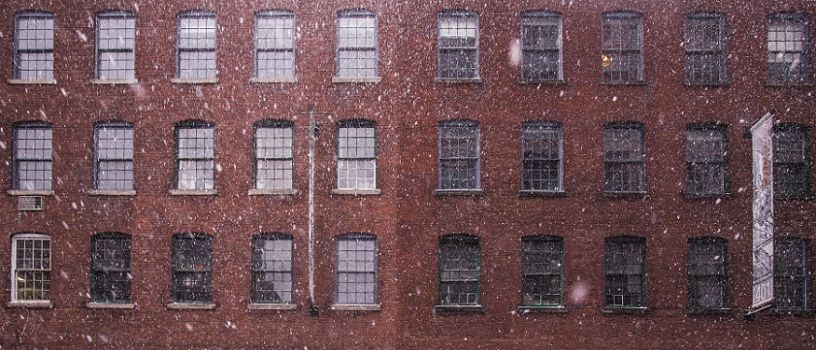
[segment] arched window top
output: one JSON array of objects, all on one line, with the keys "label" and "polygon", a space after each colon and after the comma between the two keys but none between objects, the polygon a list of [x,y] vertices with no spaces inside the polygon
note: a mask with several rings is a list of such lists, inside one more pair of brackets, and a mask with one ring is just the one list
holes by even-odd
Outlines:
[{"label": "arched window top", "polygon": [[174,240],[175,239],[186,239],[207,240],[212,240],[212,236],[209,234],[198,232],[182,232],[173,235]]},{"label": "arched window top", "polygon": [[807,132],[811,129],[807,124],[792,122],[782,122],[776,123],[773,127],[773,131],[788,131]]},{"label": "arched window top", "polygon": [[807,13],[800,11],[779,11],[768,14],[768,19],[784,19],[803,20],[807,20]]},{"label": "arched window top", "polygon": [[16,233],[11,236],[13,240],[20,239],[50,239],[50,235],[45,233],[37,232],[19,232],[21,233]]},{"label": "arched window top", "polygon": [[450,120],[444,120],[439,122],[439,126],[446,127],[479,127],[479,122],[474,120],[468,119],[452,119]]},{"label": "arched window top", "polygon": [[344,120],[337,121],[337,127],[343,128],[344,127],[357,128],[372,127],[376,127],[376,122],[372,120],[364,119],[348,119]]},{"label": "arched window top", "polygon": [[194,119],[190,119],[177,122],[176,125],[177,128],[211,128],[215,126],[212,122],[204,120]]},{"label": "arched window top", "polygon": [[293,127],[293,122],[288,120],[274,119],[262,119],[264,120],[259,120],[252,124],[256,128],[289,128]]},{"label": "arched window top", "polygon": [[532,120],[523,122],[522,127],[526,129],[544,129],[561,128],[562,123],[558,121],[544,120]]},{"label": "arched window top", "polygon": [[563,238],[559,236],[555,235],[539,234],[535,235],[532,235],[524,236],[521,241],[528,242],[548,241],[553,242],[551,241],[558,242],[562,242]]},{"label": "arched window top", "polygon": [[630,10],[617,10],[615,11],[611,11],[603,12],[602,15],[603,18],[642,18],[642,13],[636,11]]},{"label": "arched window top", "polygon": [[106,232],[101,232],[97,233],[92,236],[93,239],[128,239],[132,238],[130,234],[114,231],[104,231]]},{"label": "arched window top", "polygon": [[26,17],[52,18],[54,17],[53,13],[49,11],[37,9],[29,9],[25,10],[22,10],[15,13],[15,18]]},{"label": "arched window top", "polygon": [[724,18],[724,17],[723,13],[715,11],[699,10],[697,11],[690,12],[685,16],[688,18],[716,18],[720,19]]},{"label": "arched window top", "polygon": [[477,11],[467,9],[459,8],[455,8],[451,9],[445,9],[439,12],[439,17],[447,16],[478,17],[479,15]]},{"label": "arched window top", "polygon": [[105,120],[94,123],[94,128],[132,128],[133,124],[130,122],[114,119],[109,120]]},{"label": "arched window top", "polygon": [[646,239],[644,237],[632,235],[620,235],[618,236],[614,236],[608,237],[604,240],[609,243],[613,242],[616,243],[645,243]]},{"label": "arched window top", "polygon": [[374,11],[364,8],[348,8],[346,9],[341,9],[337,11],[337,15],[340,16],[376,16],[376,13]]},{"label": "arched window top", "polygon": [[687,129],[694,130],[723,130],[727,129],[727,124],[722,123],[718,121],[706,121],[702,122],[696,122],[687,124]]},{"label": "arched window top", "polygon": [[279,232],[261,232],[263,233],[259,233],[252,236],[253,239],[263,239],[284,240],[291,240],[294,238],[291,234]]},{"label": "arched window top", "polygon": [[345,233],[337,236],[336,238],[339,240],[376,240],[376,236],[374,234],[363,232],[353,232],[351,233]]},{"label": "arched window top", "polygon": [[692,237],[688,238],[689,243],[690,242],[712,242],[723,243],[727,243],[728,240],[724,238],[715,236],[698,236],[696,237]]},{"label": "arched window top", "polygon": [[32,121],[22,121],[14,123],[13,126],[15,128],[49,128],[53,125],[45,121],[34,120]]},{"label": "arched window top", "polygon": [[107,10],[103,10],[96,13],[97,18],[98,17],[134,17],[134,12],[133,12],[129,10],[113,9],[109,9]]},{"label": "arched window top", "polygon": [[451,243],[474,243],[479,244],[479,237],[475,235],[464,233],[456,233],[454,234],[450,234],[444,235],[439,238],[440,244]]},{"label": "arched window top", "polygon": [[531,10],[523,11],[521,14],[522,17],[531,18],[542,17],[551,18],[556,17],[560,18],[562,16],[561,12],[548,10],[536,9],[538,10]]},{"label": "arched window top", "polygon": [[286,9],[266,9],[268,10],[263,10],[255,12],[255,15],[259,17],[269,16],[273,17],[278,16],[294,16],[294,12],[290,10]]},{"label": "arched window top", "polygon": [[618,121],[614,121],[608,122],[604,124],[604,128],[617,129],[643,129],[644,125],[643,122],[623,120]]},{"label": "arched window top", "polygon": [[187,9],[189,10],[184,10],[179,12],[176,16],[180,18],[183,17],[215,17],[215,13],[213,10],[203,9]]}]

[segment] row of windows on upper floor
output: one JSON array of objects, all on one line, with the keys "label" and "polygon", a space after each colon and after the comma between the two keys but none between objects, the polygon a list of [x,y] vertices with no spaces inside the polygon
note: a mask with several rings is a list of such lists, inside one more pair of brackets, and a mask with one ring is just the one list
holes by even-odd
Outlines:
[{"label": "row of windows on upper floor", "polygon": [[[812,83],[811,53],[807,13],[798,12],[777,12],[768,16],[767,41],[768,83],[772,85],[804,85]],[[521,14],[520,44],[513,60],[521,65],[520,78],[526,82],[563,82],[563,23],[561,14],[548,11],[529,11]],[[336,32],[335,82],[376,82],[380,80],[377,17],[371,10],[341,10],[337,13]],[[727,84],[725,14],[713,12],[696,12],[687,15],[684,23],[685,82],[689,85],[719,86]],[[644,82],[643,17],[637,12],[622,11],[602,13],[601,64],[604,84],[638,84]],[[295,60],[296,28],[294,12],[282,10],[257,12],[254,23],[254,82],[295,82]],[[437,76],[440,80],[461,81],[476,81],[480,80],[478,14],[471,11],[447,10],[438,14]],[[215,13],[210,11],[187,11],[177,14],[176,82],[213,82],[217,79],[216,39],[217,27]],[[98,14],[96,18],[96,50],[95,83],[131,83],[135,81],[136,18],[132,12],[112,11]],[[15,17],[13,83],[53,83],[54,39],[54,17],[50,12],[19,12]]]},{"label": "row of windows on upper floor", "polygon": [[[481,192],[481,147],[479,122],[470,120],[441,121],[438,126],[438,194],[477,194]],[[523,124],[521,130],[521,195],[564,195],[563,143],[564,137],[562,125],[553,121],[530,121]],[[336,124],[336,194],[377,194],[377,124],[368,120],[343,120]],[[610,122],[603,127],[603,189],[606,194],[646,194],[644,125],[636,122]],[[294,194],[294,125],[288,120],[263,120],[254,123],[253,188],[249,194]],[[685,135],[687,180],[685,193],[689,196],[722,196],[728,193],[727,169],[728,157],[727,126],[715,123],[698,123],[688,125]],[[215,194],[215,128],[212,123],[196,120],[177,122],[175,129],[175,194]],[[121,122],[100,122],[94,126],[94,188],[98,194],[134,194],[134,132],[132,124]],[[774,126],[773,139],[774,154],[773,161],[775,195],[781,198],[801,198],[811,193],[810,129],[805,124],[781,123]],[[22,193],[51,190],[52,176],[52,130],[49,124],[42,122],[22,122],[13,126],[13,157],[12,188]]]},{"label": "row of windows on upper floor", "polygon": [[[336,240],[334,308],[369,306],[373,310],[378,309],[378,256],[376,236],[368,234],[356,233],[339,236]],[[438,254],[439,280],[439,308],[482,308],[481,246],[478,236],[455,234],[440,237]],[[564,243],[560,236],[525,236],[521,243],[521,308],[564,308]],[[290,234],[262,234],[253,236],[251,247],[251,301],[255,306],[266,305],[270,308],[293,308],[293,243]],[[604,270],[605,274],[604,305],[608,308],[646,308],[646,239],[633,236],[617,236],[605,239]],[[687,270],[689,310],[698,311],[725,309],[729,307],[728,294],[728,252],[726,239],[713,237],[688,238]],[[172,237],[172,278],[171,299],[174,304],[201,304],[213,306],[213,236],[199,233],[181,233]],[[131,303],[131,236],[119,233],[102,233],[91,237],[91,270],[90,297],[94,306]],[[11,303],[23,306],[50,305],[52,246],[48,235],[33,233],[12,235],[11,288]],[[810,239],[782,237],[775,241],[774,285],[775,305],[779,310],[807,310],[810,306]]]}]

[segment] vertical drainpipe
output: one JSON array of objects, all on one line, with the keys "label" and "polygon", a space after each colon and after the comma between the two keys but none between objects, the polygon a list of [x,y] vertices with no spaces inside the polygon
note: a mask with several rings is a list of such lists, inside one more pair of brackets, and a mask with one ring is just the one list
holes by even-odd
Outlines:
[{"label": "vertical drainpipe", "polygon": [[314,107],[310,105],[308,108],[309,118],[308,160],[308,254],[308,284],[309,294],[308,298],[309,314],[312,316],[319,316],[319,309],[315,303],[314,292],[315,288],[314,275],[315,266],[314,253],[314,230],[315,218],[314,197],[315,175],[315,147],[317,126],[314,114]]}]

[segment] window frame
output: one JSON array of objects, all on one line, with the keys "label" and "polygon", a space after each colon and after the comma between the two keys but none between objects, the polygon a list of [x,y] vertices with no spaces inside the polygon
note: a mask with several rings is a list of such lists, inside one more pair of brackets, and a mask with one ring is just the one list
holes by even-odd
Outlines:
[{"label": "window frame", "polygon": [[[294,304],[295,284],[295,248],[293,236],[289,234],[276,232],[268,232],[264,233],[256,234],[251,237],[251,247],[252,251],[251,264],[251,284],[249,300],[252,304],[286,305]],[[281,240],[288,241],[290,245],[290,252],[291,256],[289,261],[290,267],[288,271],[271,269],[267,270],[261,270],[256,267],[255,253],[258,242],[264,242],[267,240]],[[283,298],[278,302],[259,299],[256,294],[258,279],[255,274],[260,273],[271,272],[279,273],[289,273],[291,286],[289,291],[290,297],[288,301],[284,301]]]},{"label": "window frame", "polygon": [[[803,146],[804,154],[801,162],[778,162],[779,157],[774,154],[772,166],[774,174],[774,196],[779,199],[786,200],[792,200],[809,198],[812,194],[812,166],[813,162],[811,149],[812,145],[811,128],[805,124],[799,123],[778,123],[773,126],[772,142],[773,142],[774,153],[777,153],[776,140],[776,132],[794,132],[801,133],[805,143]],[[789,193],[781,191],[783,185],[778,180],[783,177],[777,175],[777,164],[800,164],[803,168],[804,178],[802,190]]]},{"label": "window frame", "polygon": [[[437,307],[458,309],[457,308],[483,308],[482,289],[482,252],[481,241],[480,237],[468,234],[456,234],[447,234],[439,237],[437,254],[438,260],[438,303]],[[475,281],[475,296],[476,298],[475,303],[447,303],[444,297],[443,288],[447,283],[466,282],[472,282],[468,281],[447,280],[443,279],[443,246],[448,244],[456,246],[466,251],[469,245],[475,245],[478,252],[475,257],[478,268],[478,276]]]},{"label": "window frame", "polygon": [[[521,243],[522,243],[520,271],[521,275],[521,286],[520,293],[521,299],[520,306],[527,308],[561,308],[565,306],[565,283],[564,272],[565,268],[564,259],[565,253],[563,237],[552,235],[530,235],[522,237]],[[557,304],[535,303],[526,303],[524,299],[525,292],[524,288],[525,277],[529,275],[537,276],[542,275],[552,276],[555,274],[535,273],[525,273],[525,256],[528,252],[525,245],[529,242],[553,242],[558,244],[559,266],[558,279],[559,277],[559,300]]]},{"label": "window frame", "polygon": [[812,253],[812,240],[808,238],[795,236],[784,236],[775,238],[774,247],[774,259],[780,255],[779,247],[781,246],[780,242],[784,240],[788,242],[797,242],[802,245],[804,255],[801,267],[803,275],[782,275],[781,271],[776,268],[781,265],[774,262],[774,288],[775,300],[783,296],[778,292],[780,288],[778,284],[782,283],[779,278],[792,276],[801,278],[803,282],[802,308],[792,307],[785,307],[775,303],[775,311],[779,312],[788,313],[807,312],[811,310],[811,291],[813,271],[811,267]]},{"label": "window frame", "polygon": [[[171,302],[174,304],[213,304],[215,299],[214,276],[213,272],[214,266],[213,252],[214,248],[213,244],[214,240],[212,235],[196,232],[183,232],[172,235],[171,246]],[[176,265],[179,258],[179,253],[176,248],[176,241],[185,239],[190,240],[201,240],[209,242],[209,251],[204,253],[209,253],[209,268],[202,271],[190,270],[177,270]],[[205,275],[205,282],[209,282],[206,288],[209,294],[209,298],[200,300],[183,300],[178,296],[179,290],[178,285],[181,281],[176,275],[180,273],[198,273],[209,274],[207,279]]]},{"label": "window frame", "polygon": [[[175,143],[174,147],[175,159],[175,168],[174,191],[191,192],[205,192],[216,191],[215,164],[216,154],[216,131],[215,124],[209,121],[193,119],[181,121],[176,123],[174,127],[174,133]],[[180,188],[180,165],[181,161],[180,154],[180,129],[212,129],[213,135],[212,139],[213,149],[213,154],[212,158],[185,158],[185,160],[204,161],[211,161],[213,164],[212,178],[211,180],[213,185],[212,188],[196,189],[198,188],[186,189]]]},{"label": "window frame", "polygon": [[[728,173],[729,153],[728,126],[717,122],[706,122],[702,123],[696,123],[688,124],[685,131],[685,145],[686,179],[685,196],[693,198],[699,198],[720,197],[729,193],[729,182]],[[689,161],[689,131],[703,131],[718,132],[722,137],[721,141],[723,151],[721,161],[711,161],[693,162]],[[715,164],[720,164],[723,181],[721,191],[707,193],[703,192],[691,191],[692,183],[691,179],[692,171],[692,167],[700,164],[706,165]]]},{"label": "window frame", "polygon": [[[179,12],[176,16],[176,65],[174,82],[204,82],[217,81],[219,72],[218,65],[218,23],[215,11],[204,9],[195,9],[191,10],[186,10]],[[214,21],[214,27],[213,48],[181,48],[181,25],[183,20],[195,18],[201,19],[206,18],[212,18]],[[182,52],[212,52],[214,56],[215,68],[212,77],[182,77],[181,70],[182,57]]]},{"label": "window frame", "polygon": [[[336,189],[340,191],[376,191],[379,187],[378,179],[379,175],[378,162],[379,155],[377,123],[375,121],[366,119],[350,119],[346,120],[337,121],[336,128],[335,146],[336,148],[336,157],[337,163],[335,169],[336,173],[335,182]],[[340,154],[340,130],[344,128],[370,128],[374,130],[373,140],[374,138],[373,158],[363,158],[341,157]],[[340,187],[340,164],[341,160],[373,160],[374,164],[374,182],[372,188],[356,187],[351,188]]]},{"label": "window frame", "polygon": [[[94,51],[95,55],[94,70],[94,80],[109,83],[117,83],[122,82],[133,83],[137,81],[136,74],[136,52],[138,28],[136,15],[132,11],[122,10],[111,10],[99,12],[95,15],[95,46]],[[100,47],[100,41],[101,19],[112,19],[110,18],[125,19],[131,19],[134,21],[133,34],[133,47],[129,49],[108,49],[102,50]],[[133,53],[133,78],[119,79],[103,79],[100,75],[100,65],[101,61],[100,54],[104,52],[129,53]]]},{"label": "window frame", "polygon": [[[608,66],[601,65],[602,70],[601,85],[644,85],[646,81],[645,78],[645,38],[644,17],[642,13],[628,10],[622,11],[610,11],[601,13],[601,56],[606,59],[601,62],[605,64],[607,58],[609,62]],[[630,19],[636,22],[637,26],[638,49],[608,48],[604,48],[604,27],[609,19]],[[624,80],[623,78],[615,79],[607,78],[607,68],[613,64],[613,54],[621,55],[637,53],[638,61],[638,65],[635,79]]]},{"label": "window frame", "polygon": [[[642,122],[622,121],[611,122],[605,123],[603,129],[603,138],[605,139],[607,130],[640,130],[640,160],[636,161],[628,160],[607,160],[606,156],[607,150],[607,145],[604,139],[603,143],[602,165],[603,179],[602,190],[604,194],[609,196],[624,195],[646,195],[648,192],[647,182],[646,163],[647,159],[646,154],[646,143],[645,126]],[[608,189],[606,184],[609,182],[606,175],[608,163],[614,164],[629,163],[640,163],[640,168],[641,180],[639,186],[640,188],[636,190],[625,190],[617,191]]]},{"label": "window frame", "polygon": [[[335,305],[379,305],[380,300],[379,295],[378,277],[379,263],[379,247],[377,237],[373,234],[361,232],[357,232],[340,235],[335,238],[335,271],[334,276],[335,280],[333,301]],[[348,241],[372,241],[374,244],[374,258],[373,263],[374,267],[374,271],[357,272],[359,274],[373,274],[374,278],[373,287],[373,303],[342,303],[339,301],[340,293],[340,246],[340,242],[345,240]],[[344,270],[343,272],[356,272]],[[361,251],[355,250],[356,254]]]},{"label": "window frame", "polygon": [[[255,12],[254,16],[253,31],[253,68],[252,79],[257,82],[295,82],[297,75],[297,19],[294,11],[283,9],[270,9]],[[291,18],[293,25],[292,32],[293,30],[291,49],[274,48],[261,49],[258,45],[259,40],[258,33],[258,23],[260,18]],[[259,74],[259,52],[288,52],[291,51],[292,57],[292,68],[290,76],[261,77]]]},{"label": "window frame", "polygon": [[[647,241],[645,237],[624,235],[625,236],[613,236],[605,238],[604,243],[604,295],[603,308],[607,310],[647,309],[647,291],[646,287],[647,273],[646,267],[647,263],[647,257],[646,250]],[[637,275],[638,274],[615,273],[610,273],[609,257],[610,247],[614,244],[639,244],[641,253],[640,286],[640,304],[625,304],[625,299],[626,294],[622,294],[621,304],[608,303],[610,284],[610,275],[623,276]],[[616,294],[612,294],[613,300]]]},{"label": "window frame", "polygon": [[[481,81],[480,36],[480,16],[476,11],[460,9],[448,9],[439,12],[437,15],[437,44],[436,48],[437,58],[437,65],[436,78],[438,81],[459,82],[477,82]],[[446,17],[475,18],[475,43],[474,47],[454,46],[446,47],[442,48],[442,18]],[[474,72],[473,76],[461,77],[454,77],[442,75],[443,69],[441,52],[444,50],[456,50],[460,51],[471,50],[475,51],[475,57]]]},{"label": "window frame", "polygon": [[[253,181],[252,188],[257,191],[289,191],[294,190],[295,170],[295,164],[294,160],[295,152],[295,130],[293,121],[278,119],[265,119],[257,121],[253,125],[253,150],[252,154],[253,162],[253,167],[252,171]],[[283,129],[287,128],[291,130],[292,141],[290,147],[291,156],[287,158],[265,157],[263,158],[258,156],[259,143],[258,130],[264,128],[269,128],[274,129],[278,128]],[[259,188],[258,185],[259,160],[283,161],[287,160],[291,162],[290,175],[291,185],[287,188]]]},{"label": "window frame", "polygon": [[[376,79],[380,77],[380,73],[379,66],[380,62],[379,53],[379,19],[376,12],[363,8],[352,8],[337,11],[335,23],[335,62],[334,81],[347,80],[351,81],[372,79]],[[365,48],[361,47],[348,47],[342,48],[340,44],[340,32],[341,28],[340,23],[341,18],[367,18],[372,17],[374,21],[374,46]],[[340,51],[364,52],[373,51],[375,63],[374,71],[374,75],[356,76],[341,75],[340,62]]]},{"label": "window frame", "polygon": [[[93,173],[92,178],[94,191],[131,191],[135,190],[135,130],[132,123],[115,120],[105,121],[95,123],[93,137],[94,144],[93,151]],[[99,144],[99,133],[100,129],[129,129],[132,134],[130,149],[131,147],[131,157],[129,160],[125,159],[107,159],[103,161],[112,162],[131,162],[131,187],[127,189],[100,189],[99,184],[100,176],[100,164],[103,160],[100,159],[99,154],[100,149]]]},{"label": "window frame", "polygon": [[[720,12],[706,11],[698,11],[687,14],[684,20],[684,37],[683,44],[685,57],[684,72],[684,83],[688,86],[724,86],[729,84],[727,64],[727,36],[726,15]],[[718,48],[714,50],[698,50],[690,51],[688,47],[690,42],[689,37],[689,25],[691,21],[696,20],[707,20],[706,19],[718,21],[719,31]],[[689,56],[695,56],[716,55],[719,61],[719,76],[716,82],[697,80],[690,78]]]},{"label": "window frame", "polygon": [[[132,237],[127,234],[119,232],[104,232],[95,234],[91,238],[91,247],[90,252],[91,258],[90,271],[90,293],[91,299],[94,303],[109,304],[128,304],[132,302],[132,277],[130,277],[132,273]],[[100,298],[100,291],[95,288],[100,278],[99,274],[104,274],[111,271],[98,270],[95,265],[96,251],[96,241],[105,239],[120,240],[127,241],[128,245],[127,256],[127,268],[122,268],[122,270],[115,270],[115,272],[124,272],[128,275],[127,282],[128,286],[127,291],[127,297],[122,300],[111,300]]]},{"label": "window frame", "polygon": [[[26,10],[15,13],[14,18],[13,51],[12,62],[12,81],[27,83],[40,83],[55,84],[56,80],[54,67],[56,58],[55,49],[57,42],[55,37],[56,25],[56,17],[52,12],[41,10]],[[50,19],[52,23],[51,34],[51,40],[52,44],[50,49],[26,49],[24,50],[20,48],[20,21],[26,18],[41,18]],[[50,67],[51,77],[43,79],[23,79],[21,73],[20,66],[22,62],[20,54],[25,52],[33,52],[46,54],[51,53]],[[39,70],[34,71],[39,73]]]},{"label": "window frame", "polygon": [[[700,237],[691,237],[687,239],[687,287],[688,309],[693,312],[702,312],[714,310],[723,310],[729,308],[729,303],[728,244],[727,239],[713,236],[704,236]],[[719,250],[722,257],[720,264],[721,268],[721,274],[692,273],[695,266],[692,262],[692,246],[697,244],[704,245],[716,245]],[[697,278],[718,277],[718,281],[721,285],[722,306],[718,307],[712,307],[699,304],[695,302],[693,285],[697,282]]]},{"label": "window frame", "polygon": [[[562,124],[557,121],[550,121],[535,120],[522,122],[521,135],[521,161],[522,165],[521,170],[521,191],[525,193],[562,193],[565,191],[564,186],[564,145],[564,132]],[[545,129],[554,130],[557,137],[558,147],[558,184],[556,189],[539,189],[529,188],[527,184],[526,169],[525,165],[527,160],[540,161],[545,159],[539,158],[532,158],[528,159],[525,155],[526,151],[525,147],[526,133],[529,130],[542,130]]]},{"label": "window frame", "polygon": [[[45,191],[50,193],[53,192],[54,157],[53,136],[53,127],[50,123],[43,121],[26,121],[13,124],[12,129],[12,189],[16,191],[33,192],[38,192]],[[37,129],[48,130],[52,133],[50,139],[44,139],[43,142],[50,142],[50,152],[47,160],[36,158],[26,158],[22,159],[17,155],[17,151],[21,148],[18,144],[19,140],[19,131],[22,129]],[[41,163],[49,163],[50,167],[48,173],[50,177],[47,188],[41,189],[32,188],[30,189],[21,187],[20,162],[27,161]]]},{"label": "window frame", "polygon": [[[481,182],[481,126],[479,121],[468,119],[454,119],[450,120],[444,120],[439,122],[437,128],[438,128],[437,147],[438,164],[437,168],[438,172],[438,182],[437,193],[458,193],[478,192],[482,191]],[[448,128],[454,129],[457,128],[474,128],[475,132],[475,155],[472,157],[443,157],[443,149],[442,145],[443,135],[443,130]],[[475,176],[475,186],[472,188],[462,188],[443,186],[443,169],[442,165],[445,160],[454,160],[452,161],[475,159],[475,164],[474,168]]]},{"label": "window frame", "polygon": [[[523,11],[520,16],[520,35],[519,42],[521,49],[520,81],[526,83],[534,83],[551,82],[555,83],[564,81],[563,70],[564,63],[563,56],[563,24],[564,20],[561,12],[545,10],[532,10],[530,11]],[[558,32],[556,45],[557,49],[527,48],[524,44],[525,27],[534,25],[525,24],[525,19],[554,19],[557,23]],[[558,52],[558,58],[556,78],[552,79],[540,78],[534,78],[528,77],[525,73],[525,54],[527,50],[531,50],[535,52]]]},{"label": "window frame", "polygon": [[772,75],[771,62],[767,61],[767,86],[776,86],[780,87],[797,86],[812,86],[814,82],[813,74],[812,43],[810,23],[810,18],[806,12],[792,11],[771,12],[767,17],[766,46],[768,57],[770,59],[772,52],[798,52],[796,51],[772,51],[770,47],[770,35],[771,23],[775,20],[791,21],[792,20],[800,20],[803,27],[803,45],[802,45],[800,66],[803,66],[801,76],[797,79],[791,76],[790,71],[785,77],[779,77]]},{"label": "window frame", "polygon": [[[44,233],[34,232],[22,232],[11,235],[11,252],[10,256],[11,260],[10,267],[10,299],[11,303],[51,303],[51,296],[53,279],[51,275],[53,268],[52,258],[53,256],[53,242],[50,235]],[[48,298],[44,299],[20,299],[18,296],[18,282],[16,277],[17,271],[17,246],[19,241],[24,241],[27,240],[37,240],[49,242],[48,255],[48,264],[49,268],[40,270],[32,269],[28,269],[23,271],[47,271],[48,285],[47,291],[43,287],[43,293],[48,293]]]}]

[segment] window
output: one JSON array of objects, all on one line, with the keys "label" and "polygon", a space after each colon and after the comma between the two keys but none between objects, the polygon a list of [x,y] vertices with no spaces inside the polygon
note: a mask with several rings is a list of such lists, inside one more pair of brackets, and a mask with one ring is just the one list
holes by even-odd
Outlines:
[{"label": "window", "polygon": [[95,190],[133,190],[133,128],[129,123],[115,122],[98,123],[95,127]]},{"label": "window", "polygon": [[376,189],[376,126],[374,122],[362,120],[349,121],[342,121],[338,123],[338,146],[337,183],[338,189]]},{"label": "window", "polygon": [[97,43],[96,60],[96,78],[100,80],[107,80],[122,81],[135,80],[135,17],[131,12],[113,11],[98,14],[96,18],[96,39]]},{"label": "window", "polygon": [[480,148],[479,144],[480,140],[479,124],[475,121],[463,120],[439,122],[439,188],[445,190],[480,189]]},{"label": "window", "polygon": [[273,11],[266,11],[257,13],[255,19],[255,78],[272,80],[277,79],[294,79],[295,73],[295,39],[294,14],[288,11],[277,10]]},{"label": "window", "polygon": [[50,299],[51,245],[50,237],[43,234],[27,233],[12,235],[12,283],[11,301],[46,301]]},{"label": "window", "polygon": [[372,12],[364,10],[349,10],[338,12],[337,25],[337,67],[336,76],[342,78],[378,77],[377,30],[377,22],[376,15]]},{"label": "window", "polygon": [[178,19],[177,78],[189,80],[206,80],[215,79],[217,75],[216,64],[216,18],[214,13],[207,11],[191,11],[179,14]]},{"label": "window", "polygon": [[644,280],[645,260],[645,239],[637,237],[624,237],[607,238],[605,242],[606,246],[605,259],[605,288],[606,306],[611,307],[645,307],[645,284]]},{"label": "window", "polygon": [[526,12],[522,14],[521,19],[522,76],[522,80],[532,82],[562,80],[562,22],[561,15],[557,13],[540,11],[542,12]]},{"label": "window", "polygon": [[19,13],[15,16],[14,61],[13,79],[29,81],[47,81],[54,80],[53,70],[54,60],[54,18],[52,14],[45,12],[28,11]]},{"label": "window", "polygon": [[774,13],[769,16],[768,39],[768,83],[772,85],[798,85],[811,83],[811,70],[809,25],[807,15],[803,13]]},{"label": "window", "polygon": [[695,124],[688,127],[686,131],[687,190],[687,194],[704,196],[724,194],[726,190],[726,176],[727,152],[726,127],[718,124]]},{"label": "window", "polygon": [[14,190],[51,190],[52,174],[52,130],[49,124],[42,122],[26,122],[15,125],[13,130],[14,138]]},{"label": "window", "polygon": [[274,303],[291,304],[293,288],[292,275],[292,254],[293,248],[291,236],[280,234],[265,234],[254,236],[252,242],[252,282],[252,303]]},{"label": "window", "polygon": [[643,126],[639,123],[608,123],[604,129],[604,180],[603,191],[608,192],[645,192],[645,156],[643,136]]},{"label": "window", "polygon": [[480,305],[480,249],[478,237],[463,235],[449,235],[441,237],[439,254],[440,274],[440,305]]},{"label": "window", "polygon": [[181,303],[211,303],[213,298],[212,285],[212,236],[196,233],[184,233],[173,236],[173,301]]},{"label": "window", "polygon": [[562,145],[563,135],[560,123],[556,122],[543,122],[535,121],[524,123],[522,127],[522,182],[523,190],[530,191],[562,191]]},{"label": "window", "polygon": [[774,125],[773,136],[773,175],[775,195],[781,198],[795,198],[804,196],[810,193],[811,170],[810,141],[809,129],[806,125],[787,123]]},{"label": "window", "polygon": [[292,122],[279,120],[264,120],[255,123],[255,189],[262,189],[281,190],[293,188],[293,127]]},{"label": "window", "polygon": [[709,237],[693,238],[688,240],[688,293],[690,309],[712,309],[725,308],[727,304],[727,243],[725,239]]},{"label": "window", "polygon": [[129,303],[131,299],[131,237],[118,233],[104,233],[96,235],[92,238],[92,251],[91,255],[92,263],[91,290],[91,296],[94,302],[105,303]]},{"label": "window", "polygon": [[377,302],[376,288],[377,280],[377,254],[376,237],[366,234],[352,234],[339,237],[337,241],[337,279],[336,304],[373,304]]},{"label": "window", "polygon": [[185,121],[176,125],[177,153],[177,183],[176,188],[180,190],[214,190],[214,128],[211,123],[200,121]]},{"label": "window", "polygon": [[809,303],[810,257],[810,240],[806,239],[790,237],[777,238],[774,244],[774,300],[777,310],[806,310],[810,307]]},{"label": "window", "polygon": [[610,84],[631,84],[643,82],[643,29],[642,18],[640,14],[631,12],[613,12],[602,14],[602,50],[603,82]]},{"label": "window", "polygon": [[718,85],[726,83],[725,41],[724,18],[720,13],[695,13],[687,16],[685,20],[685,33],[684,44],[686,61],[685,62],[685,83],[691,85]]},{"label": "window", "polygon": [[525,237],[522,241],[522,305],[541,306],[558,306],[563,305],[563,256],[564,250],[563,241],[560,237],[546,236]]},{"label": "window", "polygon": [[478,31],[478,18],[475,12],[461,11],[447,11],[439,14],[438,65],[439,79],[463,80],[474,79],[479,79],[479,65],[478,48],[479,44]]}]

